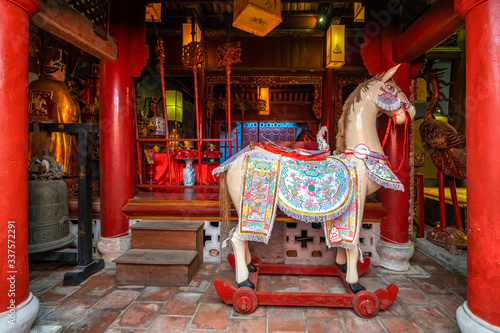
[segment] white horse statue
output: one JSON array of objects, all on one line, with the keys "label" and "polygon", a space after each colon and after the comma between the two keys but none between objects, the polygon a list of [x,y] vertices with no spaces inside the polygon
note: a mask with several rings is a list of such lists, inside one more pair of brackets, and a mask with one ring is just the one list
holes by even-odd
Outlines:
[{"label": "white horse statue", "polygon": [[220,174],[220,186],[221,216],[228,230],[230,198],[238,214],[239,221],[228,239],[232,244],[235,258],[236,280],[238,288],[245,287],[256,288],[249,278],[249,272],[255,272],[256,268],[251,262],[251,256],[248,246],[248,240],[267,242],[271,233],[277,206],[290,217],[307,222],[323,222],[327,247],[338,246],[336,263],[354,293],[366,289],[358,282],[357,259],[362,257],[359,247],[359,235],[366,196],[376,191],[382,186],[403,191],[404,187],[395,176],[385,155],[376,130],[376,122],[378,114],[385,113],[397,124],[403,124],[415,115],[414,108],[392,79],[399,65],[386,72],[376,76],[358,86],[345,102],[339,124],[336,149],[341,155],[323,156],[331,150],[319,134],[320,150],[315,152],[284,148],[277,145],[250,145],[219,166],[213,173]]}]

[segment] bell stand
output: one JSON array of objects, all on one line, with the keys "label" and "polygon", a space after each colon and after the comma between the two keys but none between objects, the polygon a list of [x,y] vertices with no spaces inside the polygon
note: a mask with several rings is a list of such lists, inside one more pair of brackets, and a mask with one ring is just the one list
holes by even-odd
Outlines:
[{"label": "bell stand", "polygon": [[[250,314],[260,305],[307,306],[338,307],[351,308],[361,317],[370,318],[376,315],[378,311],[387,309],[395,300],[399,290],[397,286],[393,284],[384,289],[379,289],[374,292],[364,290],[354,294],[346,281],[345,274],[340,271],[337,266],[333,266],[266,264],[260,264],[257,258],[252,258],[252,262],[257,268],[257,272],[249,274],[249,278],[257,287],[259,274],[284,274],[330,276],[338,276],[348,292],[344,294],[332,293],[297,292],[283,292],[259,291],[246,287],[238,288],[220,279],[213,281],[216,291],[220,298],[227,304],[232,304],[236,311],[243,314]],[[370,258],[364,258],[364,262],[357,264],[358,272],[360,276],[365,273],[370,264]],[[229,254],[227,258],[231,266],[235,270],[235,260],[233,254]]]},{"label": "bell stand", "polygon": [[[63,286],[76,286],[83,282],[91,275],[104,268],[105,264],[104,259],[94,259],[92,251],[92,140],[92,134],[98,131],[97,124],[85,123],[39,123],[39,130],[47,133],[58,132],[70,132],[78,134],[78,171],[79,175],[78,180],[78,239],[77,252],[76,257],[74,254],[51,252],[29,257],[33,258],[57,261],[75,261],[77,264],[72,271],[65,273],[63,281]],[[29,129],[30,133],[34,131],[33,123],[29,123]]]}]

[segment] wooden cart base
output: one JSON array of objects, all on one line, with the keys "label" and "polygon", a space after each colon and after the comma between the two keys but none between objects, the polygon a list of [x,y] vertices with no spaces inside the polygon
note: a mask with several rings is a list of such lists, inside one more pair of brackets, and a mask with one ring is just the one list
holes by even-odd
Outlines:
[{"label": "wooden cart base", "polygon": [[[339,307],[352,308],[359,316],[369,318],[375,316],[379,310],[386,310],[394,301],[398,292],[398,287],[392,283],[386,289],[379,289],[374,292],[364,291],[354,294],[345,279],[345,274],[339,271],[337,266],[282,265],[261,264],[254,258],[252,261],[257,268],[257,273],[250,273],[249,279],[257,286],[258,274],[280,274],[303,275],[338,276],[341,280],[349,293],[345,294],[329,293],[297,292],[283,292],[257,291],[247,287],[237,288],[230,283],[226,283],[220,279],[215,280],[214,285],[218,295],[227,304],[232,304],[238,313],[252,313],[260,305],[308,306]],[[369,268],[370,258],[365,258],[363,263],[358,262],[358,272],[360,276]],[[230,253],[227,258],[231,266],[235,269],[234,256]]]}]

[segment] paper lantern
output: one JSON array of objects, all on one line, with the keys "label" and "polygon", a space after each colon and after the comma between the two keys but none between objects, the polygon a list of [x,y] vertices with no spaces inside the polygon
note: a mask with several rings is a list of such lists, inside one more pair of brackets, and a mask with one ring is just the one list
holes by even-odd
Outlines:
[{"label": "paper lantern", "polygon": [[326,68],[330,68],[337,69],[342,67],[345,63],[345,25],[338,25],[332,24],[329,28],[326,35]]},{"label": "paper lantern", "polygon": [[201,31],[197,23],[194,23],[194,30],[195,34],[194,36],[194,40],[193,40],[192,31],[192,23],[183,23],[182,27],[183,31],[183,46],[187,45],[188,44],[193,41],[200,42],[201,40]]},{"label": "paper lantern", "polygon": [[364,22],[365,14],[365,9],[361,2],[354,2],[354,15],[353,22]]},{"label": "paper lantern", "polygon": [[166,90],[165,93],[165,103],[167,111],[167,117],[169,121],[182,122],[183,116],[183,96],[181,92],[174,90]]},{"label": "paper lantern", "polygon": [[259,110],[259,115],[268,116],[270,115],[269,95],[269,88],[267,87],[258,87],[259,92],[260,91],[259,95],[259,99],[265,101],[265,108],[261,110]]},{"label": "paper lantern", "polygon": [[146,5],[146,21],[151,23],[154,19],[155,22],[161,22],[161,3],[151,3],[153,4]]},{"label": "paper lantern", "polygon": [[262,37],[266,35],[280,23],[282,22],[281,15],[281,0],[235,0],[233,10],[233,27],[237,28]]}]

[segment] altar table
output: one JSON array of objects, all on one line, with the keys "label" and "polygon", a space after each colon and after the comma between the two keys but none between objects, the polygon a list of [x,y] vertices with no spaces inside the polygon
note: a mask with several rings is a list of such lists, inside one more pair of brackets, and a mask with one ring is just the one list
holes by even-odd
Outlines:
[{"label": "altar table", "polygon": [[[167,157],[167,153],[154,153],[155,169],[155,175],[154,179],[156,184],[161,185],[169,185],[169,174]],[[212,175],[212,171],[220,164],[217,162],[212,162],[202,161],[201,166],[201,172],[202,180],[201,185],[207,185],[217,183],[219,183],[219,178]],[[173,170],[172,175],[172,185],[178,185],[183,183],[182,172],[186,164],[184,161],[174,158],[172,154],[170,154],[171,165]],[[200,184],[200,167],[196,158],[192,164],[196,172],[195,180],[195,184]]]}]

